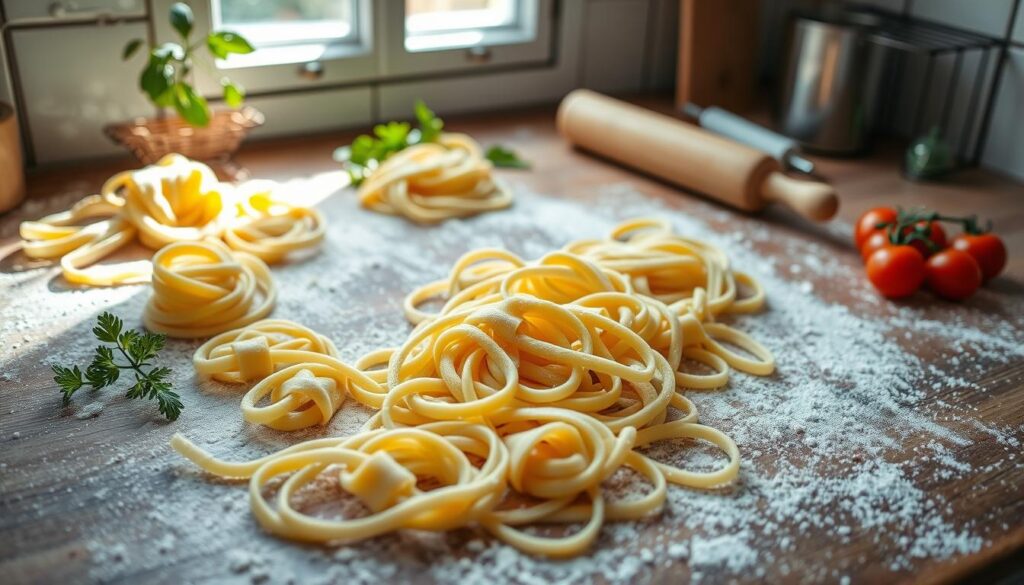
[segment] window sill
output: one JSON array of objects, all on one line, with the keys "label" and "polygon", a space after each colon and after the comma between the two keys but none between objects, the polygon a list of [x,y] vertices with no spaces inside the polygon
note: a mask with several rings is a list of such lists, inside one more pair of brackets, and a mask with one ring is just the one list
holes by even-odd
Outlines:
[{"label": "window sill", "polygon": [[473,47],[521,44],[532,42],[536,39],[536,31],[519,28],[490,30],[483,29],[456,31],[408,36],[405,40],[405,51],[412,53],[420,53],[469,48]]},{"label": "window sill", "polygon": [[259,50],[248,54],[232,54],[226,59],[216,59],[216,65],[218,69],[225,70],[306,63],[364,56],[370,54],[370,49],[362,44],[354,43],[307,43],[273,47],[259,47]]}]

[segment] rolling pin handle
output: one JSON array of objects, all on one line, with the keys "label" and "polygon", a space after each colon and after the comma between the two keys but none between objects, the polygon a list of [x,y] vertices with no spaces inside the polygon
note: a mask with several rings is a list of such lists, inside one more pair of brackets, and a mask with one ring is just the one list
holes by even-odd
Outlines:
[{"label": "rolling pin handle", "polygon": [[762,188],[762,194],[765,200],[783,203],[804,216],[817,221],[824,221],[833,217],[838,209],[838,198],[832,186],[821,182],[795,180],[778,171],[774,171],[767,176]]}]

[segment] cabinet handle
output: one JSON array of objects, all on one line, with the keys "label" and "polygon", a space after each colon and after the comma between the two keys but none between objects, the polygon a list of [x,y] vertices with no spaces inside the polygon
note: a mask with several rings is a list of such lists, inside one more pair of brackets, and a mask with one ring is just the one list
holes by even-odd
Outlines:
[{"label": "cabinet handle", "polygon": [[492,54],[488,47],[480,46],[473,46],[466,50],[466,58],[468,62],[481,64],[489,62],[491,60]]},{"label": "cabinet handle", "polygon": [[312,61],[300,65],[298,71],[299,76],[312,81],[322,78],[324,72],[324,68],[321,62],[317,61]]}]

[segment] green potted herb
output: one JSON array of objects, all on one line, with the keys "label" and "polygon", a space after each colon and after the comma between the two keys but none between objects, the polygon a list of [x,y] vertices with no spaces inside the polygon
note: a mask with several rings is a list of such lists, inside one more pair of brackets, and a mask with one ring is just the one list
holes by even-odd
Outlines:
[{"label": "green potted herb", "polygon": [[[251,107],[240,108],[246,95],[243,87],[226,77],[220,78],[224,101],[230,109],[211,110],[206,100],[194,87],[194,70],[197,65],[205,65],[203,52],[222,59],[231,54],[246,54],[256,50],[243,36],[229,31],[212,31],[203,39],[193,39],[194,17],[189,4],[178,2],[171,6],[169,14],[170,25],[179,36],[179,42],[169,42],[149,47],[149,58],[139,77],[139,88],[159,110],[159,116],[106,126],[105,132],[116,142],[125,145],[143,164],[152,164],[168,153],[176,152],[194,159],[209,161],[228,161],[250,129],[263,123],[263,115]],[[128,60],[144,46],[143,39],[133,39],[123,48],[122,59]],[[173,110],[177,115],[166,115],[166,110]]]}]

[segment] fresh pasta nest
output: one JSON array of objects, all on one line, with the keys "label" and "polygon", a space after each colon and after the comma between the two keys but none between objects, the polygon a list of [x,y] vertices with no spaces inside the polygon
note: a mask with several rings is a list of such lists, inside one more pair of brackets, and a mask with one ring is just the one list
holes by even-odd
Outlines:
[{"label": "fresh pasta nest", "polygon": [[269,314],[276,301],[276,288],[269,269],[261,259],[243,252],[234,252],[216,239],[196,242],[176,242],[163,247],[153,256],[152,294],[143,314],[143,322],[147,329],[173,337],[190,338],[211,336],[224,331],[253,323]]},{"label": "fresh pasta nest", "polygon": [[440,134],[437,142],[414,145],[394,154],[379,165],[359,188],[358,193],[361,204],[366,208],[383,213],[402,216],[419,223],[435,223],[449,218],[469,216],[510,206],[512,202],[512,193],[504,183],[492,175],[493,165],[484,157],[479,145],[469,135],[454,133]]},{"label": "fresh pasta nest", "polygon": [[324,219],[318,210],[294,206],[272,199],[268,192],[253,193],[218,181],[210,167],[177,154],[169,154],[153,165],[115,175],[104,184],[100,194],[86,197],[69,210],[20,224],[20,233],[26,255],[39,259],[59,259],[64,276],[69,282],[97,286],[107,286],[148,281],[153,271],[149,261],[93,266],[99,261],[137,238],[146,247],[156,250],[173,243],[198,241],[208,238],[222,238],[231,248],[249,253],[269,263],[279,262],[292,252],[317,246],[323,239]]},{"label": "fresh pasta nest", "polygon": [[[710,245],[675,235],[665,223],[640,219],[618,227],[607,240],[575,242],[532,263],[502,250],[478,250],[457,261],[447,279],[425,285],[407,296],[404,310],[415,327],[402,347],[373,351],[349,367],[315,346],[320,337],[300,326],[257,324],[213,339],[196,352],[197,370],[251,380],[237,344],[262,340],[249,372],[269,373],[248,392],[242,406],[247,420],[285,429],[326,423],[347,395],[377,411],[363,431],[353,436],[306,441],[249,463],[219,461],[178,434],[172,447],[208,471],[224,477],[249,478],[252,510],[264,529],[284,537],[313,542],[354,541],[406,528],[438,531],[476,525],[522,551],[561,558],[586,552],[607,520],[637,520],[660,512],[669,483],[708,490],[730,484],[739,472],[739,451],[732,440],[719,430],[699,424],[696,406],[681,393],[688,388],[715,388],[726,384],[731,368],[766,376],[775,369],[772,353],[745,334],[713,319],[730,312],[756,312],[764,303],[764,292],[753,278],[731,270],[724,254]],[[324,475],[335,475],[340,490],[360,500],[369,513],[357,518],[329,519],[297,508],[292,496]],[[641,451],[650,444],[676,439],[709,441],[724,453],[726,462],[714,470],[691,470],[656,461]],[[605,490],[604,482],[623,468],[632,469],[650,485],[644,496],[620,498]],[[580,524],[577,530],[552,536],[525,529],[537,524]],[[689,359],[709,365],[711,374],[685,371]],[[433,297],[443,297],[444,307],[432,314],[421,307]],[[264,413],[253,415],[254,406],[269,398]],[[309,352],[282,348],[289,344],[304,344]],[[265,493],[276,484],[276,496]]]}]

